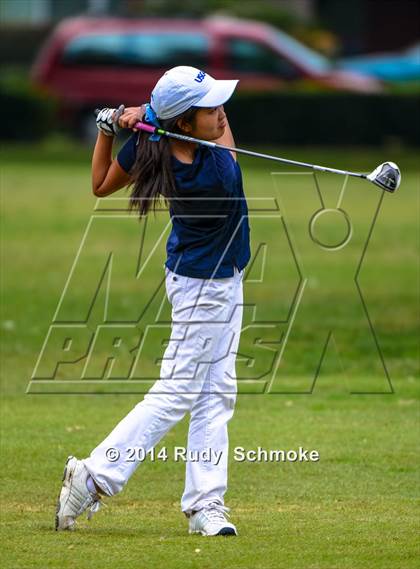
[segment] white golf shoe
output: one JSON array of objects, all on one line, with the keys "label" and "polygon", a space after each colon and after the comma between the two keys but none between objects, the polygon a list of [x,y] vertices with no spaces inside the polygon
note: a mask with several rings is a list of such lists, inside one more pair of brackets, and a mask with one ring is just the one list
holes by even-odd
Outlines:
[{"label": "white golf shoe", "polygon": [[212,503],[207,505],[202,509],[191,515],[189,519],[189,534],[198,533],[204,536],[233,535],[238,535],[236,528],[232,523],[228,522],[225,516],[228,515],[229,508],[228,508],[216,503]]},{"label": "white golf shoe", "polygon": [[86,483],[89,473],[83,462],[72,456],[69,456],[66,463],[63,476],[63,483],[57,504],[55,522],[55,530],[73,530],[75,527],[75,519],[89,508],[88,519],[90,519],[95,512],[98,511],[101,505],[101,498],[99,494],[90,492],[87,487]]}]

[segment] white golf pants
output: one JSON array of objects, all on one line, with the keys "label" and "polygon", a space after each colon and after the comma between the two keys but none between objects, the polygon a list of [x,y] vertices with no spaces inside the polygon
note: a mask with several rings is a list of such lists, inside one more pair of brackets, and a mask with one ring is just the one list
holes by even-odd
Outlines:
[{"label": "white golf pants", "polygon": [[[243,272],[235,268],[233,277],[209,280],[187,277],[176,274],[166,268],[166,292],[172,307],[172,325],[171,336],[162,361],[160,377],[145,396],[114,429],[105,440],[96,447],[84,463],[97,484],[110,496],[119,493],[140,464],[139,460],[128,460],[127,449],[138,448],[146,452],[150,451],[174,425],[180,421],[188,411],[191,415],[188,435],[185,490],[181,502],[181,510],[187,514],[202,508],[206,503],[215,502],[224,505],[223,498],[227,488],[228,442],[227,423],[233,415],[237,392],[235,362],[241,332],[243,305]],[[113,449],[110,461],[109,449]]]}]

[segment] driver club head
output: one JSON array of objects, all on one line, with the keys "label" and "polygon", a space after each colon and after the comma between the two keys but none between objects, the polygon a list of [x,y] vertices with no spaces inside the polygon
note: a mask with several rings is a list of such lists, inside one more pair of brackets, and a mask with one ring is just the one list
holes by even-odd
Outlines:
[{"label": "driver club head", "polygon": [[399,168],[395,163],[391,162],[385,162],[380,165],[371,173],[367,175],[367,179],[376,185],[389,192],[395,192],[400,185],[401,179],[401,174]]}]

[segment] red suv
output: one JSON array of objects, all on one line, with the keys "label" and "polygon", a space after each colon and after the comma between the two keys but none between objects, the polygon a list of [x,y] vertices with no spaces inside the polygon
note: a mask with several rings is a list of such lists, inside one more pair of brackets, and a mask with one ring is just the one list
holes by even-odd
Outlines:
[{"label": "red suv", "polygon": [[334,69],[327,59],[271,26],[256,22],[220,17],[211,17],[203,20],[145,19],[137,20],[114,18],[80,18],[63,21],[55,30],[37,57],[32,70],[32,79],[58,97],[62,110],[68,118],[85,128],[92,127],[91,112],[97,106],[115,106],[123,102],[128,105],[135,105],[148,100],[153,87],[165,70],[177,65],[189,65],[203,69],[218,79],[231,78],[239,79],[239,90],[279,90],[292,81],[309,80],[334,89],[364,93],[379,92],[382,86],[377,80],[358,74]]}]

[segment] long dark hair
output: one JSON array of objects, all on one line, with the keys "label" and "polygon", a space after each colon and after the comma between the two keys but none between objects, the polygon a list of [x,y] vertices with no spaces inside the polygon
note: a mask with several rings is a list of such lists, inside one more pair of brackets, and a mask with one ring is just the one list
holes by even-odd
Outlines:
[{"label": "long dark hair", "polygon": [[[176,197],[176,185],[171,166],[171,156],[170,139],[164,136],[158,141],[149,141],[150,134],[140,130],[135,163],[131,172],[132,180],[130,186],[132,190],[130,197],[129,210],[137,210],[141,219],[152,207],[154,212],[162,197],[164,203],[168,205],[171,197]],[[186,111],[175,117],[159,121],[163,129],[171,132],[184,134],[176,123],[180,119],[193,125],[198,108],[192,107]]]}]

